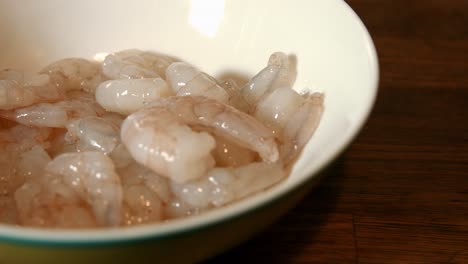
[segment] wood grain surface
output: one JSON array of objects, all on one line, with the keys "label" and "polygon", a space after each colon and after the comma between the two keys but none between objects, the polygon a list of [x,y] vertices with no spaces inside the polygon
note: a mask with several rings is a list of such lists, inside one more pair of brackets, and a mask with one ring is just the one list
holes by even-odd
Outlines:
[{"label": "wood grain surface", "polygon": [[450,263],[468,263],[468,0],[388,0],[348,0],[349,4],[363,20],[374,39],[379,55],[381,74],[380,90],[375,108],[360,136],[331,168],[327,176],[315,190],[276,224],[262,234],[225,254],[211,259],[208,263]]}]

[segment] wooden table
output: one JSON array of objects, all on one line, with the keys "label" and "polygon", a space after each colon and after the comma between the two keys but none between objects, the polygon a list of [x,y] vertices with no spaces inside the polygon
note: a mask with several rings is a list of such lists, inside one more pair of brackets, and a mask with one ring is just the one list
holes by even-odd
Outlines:
[{"label": "wooden table", "polygon": [[213,259],[210,263],[246,263],[250,260],[259,263],[468,263],[468,0],[388,0],[349,0],[348,2],[364,21],[374,39],[379,55],[381,70],[381,81],[377,104],[367,124],[357,139],[330,170],[328,175],[314,191],[297,207],[264,233],[233,250]]}]

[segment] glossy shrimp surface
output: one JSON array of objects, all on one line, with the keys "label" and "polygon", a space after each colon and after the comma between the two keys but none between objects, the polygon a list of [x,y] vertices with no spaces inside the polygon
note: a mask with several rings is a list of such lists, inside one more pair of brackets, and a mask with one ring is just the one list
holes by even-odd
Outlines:
[{"label": "glossy shrimp surface", "polygon": [[115,228],[164,222],[172,219],[189,217],[232,204],[272,188],[286,178],[295,162],[319,125],[324,108],[324,95],[317,93],[300,94],[293,89],[296,74],[295,57],[279,52],[273,53],[263,69],[245,83],[238,83],[231,79],[219,80],[192,65],[167,55],[133,49],[111,53],[100,62],[79,58],[66,58],[47,65],[38,73],[25,72],[14,69],[0,70],[0,212],[0,223],[41,228]]},{"label": "glossy shrimp surface", "polygon": [[48,76],[43,74],[38,74],[31,76],[24,76],[24,73],[12,70],[5,70],[0,72],[0,110],[9,110],[29,106],[36,103],[43,102],[52,102],[57,101],[63,98],[64,92],[50,82]]},{"label": "glossy shrimp surface", "polygon": [[[240,145],[257,152],[264,161],[273,162],[278,161],[278,150],[275,140],[270,131],[255,119],[231,107],[209,98],[198,96],[182,96],[168,98],[155,101],[147,107],[129,116],[122,125],[122,139],[132,155],[137,161],[159,173],[177,182],[184,182],[202,177],[208,170],[214,166],[214,159],[210,153],[215,147],[215,140],[208,132],[212,132],[225,136]],[[192,129],[197,128],[203,132],[197,132]],[[190,147],[195,147],[198,151],[194,152]]]}]

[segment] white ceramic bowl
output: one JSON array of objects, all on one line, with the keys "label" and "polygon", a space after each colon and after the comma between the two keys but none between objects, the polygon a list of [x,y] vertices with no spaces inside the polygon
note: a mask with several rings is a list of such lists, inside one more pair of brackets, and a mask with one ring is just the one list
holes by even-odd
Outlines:
[{"label": "white ceramic bowl", "polygon": [[0,1],[0,68],[13,67],[33,70],[56,59],[75,56],[97,58],[109,52],[130,48],[137,48],[167,53],[199,66],[203,70],[216,76],[234,74],[243,78],[249,77],[263,67],[272,51],[283,51],[297,56],[298,77],[294,89],[325,92],[325,111],[320,125],[288,179],[270,190],[230,206],[191,218],[153,225],[111,230],[52,231],[5,226],[0,226],[0,252],[0,262],[21,258],[25,260],[45,259],[53,261],[66,256],[70,261],[122,259],[149,255],[156,260],[187,261],[200,260],[234,245],[255,233],[290,208],[308,189],[320,170],[334,159],[352,140],[364,123],[373,105],[378,85],[378,63],[374,46],[368,32],[358,17],[343,0],[295,0],[291,1],[271,0],[244,1],[224,0],[184,0],[176,1],[152,0],[126,1],[122,0],[104,1],[20,0],[22,1]]}]

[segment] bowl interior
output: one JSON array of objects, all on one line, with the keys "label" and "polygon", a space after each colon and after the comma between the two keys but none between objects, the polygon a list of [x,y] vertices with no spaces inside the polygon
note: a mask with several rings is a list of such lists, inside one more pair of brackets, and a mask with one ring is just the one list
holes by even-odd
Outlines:
[{"label": "bowl interior", "polygon": [[[110,52],[130,48],[137,48],[170,54],[198,66],[204,71],[218,77],[230,76],[245,80],[264,67],[270,54],[275,51],[282,51],[297,56],[297,79],[294,89],[302,91],[319,91],[325,93],[325,111],[320,125],[288,179],[278,186],[260,195],[224,209],[177,223],[139,227],[144,231],[154,235],[221,219],[255,207],[294,188],[310,177],[341,151],[350,141],[362,125],[372,106],[377,89],[378,69],[375,50],[367,31],[353,11],[341,0],[294,1],[286,3],[280,0],[237,1],[231,0],[182,0],[178,1],[148,0],[129,2],[124,0],[100,1],[22,0],[24,1],[0,1],[0,68],[16,68],[34,70],[56,59],[76,56],[98,59]],[[127,231],[117,230],[92,231],[96,238],[109,237],[118,238]],[[32,236],[39,230],[16,231],[15,235]],[[0,234],[12,232],[13,227],[0,227]],[[47,234],[48,239],[61,239],[60,233]],[[80,239],[80,233],[71,234],[68,239]],[[127,236],[136,236],[139,232],[135,231]]]}]

